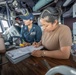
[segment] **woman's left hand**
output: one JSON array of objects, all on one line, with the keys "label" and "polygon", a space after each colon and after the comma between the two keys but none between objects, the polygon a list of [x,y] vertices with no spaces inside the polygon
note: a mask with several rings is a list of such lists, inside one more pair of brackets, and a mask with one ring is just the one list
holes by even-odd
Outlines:
[{"label": "woman's left hand", "polygon": [[41,57],[42,55],[42,51],[40,50],[34,50],[31,54],[32,56]]}]

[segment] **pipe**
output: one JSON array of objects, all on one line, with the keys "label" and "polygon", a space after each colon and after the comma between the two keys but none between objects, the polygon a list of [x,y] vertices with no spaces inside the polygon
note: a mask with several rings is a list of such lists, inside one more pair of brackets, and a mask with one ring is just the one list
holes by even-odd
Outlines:
[{"label": "pipe", "polygon": [[6,1],[6,5],[7,17],[8,20],[7,20],[9,28],[11,26],[11,22],[10,15],[10,11],[7,3]]},{"label": "pipe", "polygon": [[40,9],[40,8],[53,1],[54,0],[39,0],[33,8],[33,11],[36,11]]},{"label": "pipe", "polygon": [[[6,1],[0,1],[0,5],[2,5],[6,4]],[[8,0],[7,3],[11,3],[9,4],[13,3],[13,0]]]}]

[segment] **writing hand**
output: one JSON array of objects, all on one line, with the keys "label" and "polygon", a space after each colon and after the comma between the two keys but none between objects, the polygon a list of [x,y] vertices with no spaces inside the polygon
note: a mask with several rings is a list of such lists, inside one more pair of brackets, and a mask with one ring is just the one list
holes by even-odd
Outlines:
[{"label": "writing hand", "polygon": [[34,47],[39,47],[41,45],[39,43],[35,42],[32,44]]}]

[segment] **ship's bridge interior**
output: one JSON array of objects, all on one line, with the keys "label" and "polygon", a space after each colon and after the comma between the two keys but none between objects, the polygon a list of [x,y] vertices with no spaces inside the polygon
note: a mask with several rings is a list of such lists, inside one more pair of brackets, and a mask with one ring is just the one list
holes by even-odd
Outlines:
[{"label": "ship's bridge interior", "polygon": [[[57,75],[72,75],[76,75],[76,0],[0,0],[0,75],[55,75],[58,73],[62,73]],[[67,42],[65,40],[68,39],[67,40],[71,39],[67,35],[71,36],[70,35],[71,33],[72,38],[71,42],[72,44],[72,48],[70,45],[70,48],[72,50],[68,50],[69,48],[69,47],[65,47],[65,49],[64,46],[61,47],[61,43],[58,36],[58,40],[55,42],[58,42],[59,48],[56,46],[58,49],[54,51],[62,51],[57,54],[56,54],[57,52],[54,53],[54,54],[50,52],[54,52],[52,51],[54,50],[50,51],[49,48],[47,51],[47,48],[44,48],[43,49],[44,45],[39,47],[37,50],[43,48],[41,57],[40,58],[32,56],[30,55],[32,54],[28,53],[32,48],[31,46],[30,49],[26,47],[26,52],[25,49],[23,49],[22,48],[24,48],[26,42],[24,44],[21,42],[20,35],[20,31],[18,27],[16,30],[16,26],[18,26],[18,22],[17,24],[16,20],[19,20],[20,23],[23,27],[23,20],[19,17],[22,16],[26,16],[31,13],[35,16],[34,17],[33,23],[38,25],[40,26],[42,30],[42,26],[40,22],[40,15],[41,15],[43,10],[47,8],[48,7],[56,7],[60,8],[61,12],[61,16],[60,14],[58,22],[61,25],[67,25],[69,27],[70,33],[70,34],[69,34],[66,32],[65,31],[67,37],[68,38],[63,37],[66,35],[62,36],[62,39],[65,38],[64,42],[63,40],[63,43]],[[41,40],[37,43],[41,43],[41,45],[42,45]],[[33,46],[33,52],[36,48],[34,48]],[[43,40],[44,42],[46,39],[46,38]],[[65,58],[66,54],[67,56],[67,58]],[[16,49],[21,49],[22,50],[18,50]],[[68,52],[67,54],[66,49]],[[60,53],[61,53],[63,54],[60,55]],[[47,36],[45,37],[49,38]],[[54,41],[53,39],[52,43]],[[63,58],[62,58],[63,56],[65,57]],[[23,41],[24,43],[24,40],[22,40]],[[55,56],[57,55],[58,57]],[[33,34],[35,34],[34,32]],[[39,33],[38,35],[40,35]],[[30,45],[32,45],[31,43]],[[29,46],[28,44],[27,46]],[[64,52],[63,49],[64,48]],[[50,46],[49,47],[50,49]],[[26,59],[27,58],[29,59]],[[54,59],[55,58],[57,59]]]}]

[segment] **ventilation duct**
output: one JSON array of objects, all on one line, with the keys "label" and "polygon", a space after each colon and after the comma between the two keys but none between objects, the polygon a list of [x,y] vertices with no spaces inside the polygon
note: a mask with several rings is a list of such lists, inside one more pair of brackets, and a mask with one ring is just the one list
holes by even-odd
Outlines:
[{"label": "ventilation duct", "polygon": [[33,8],[33,11],[36,11],[40,9],[40,8],[53,1],[54,0],[39,0]]}]

